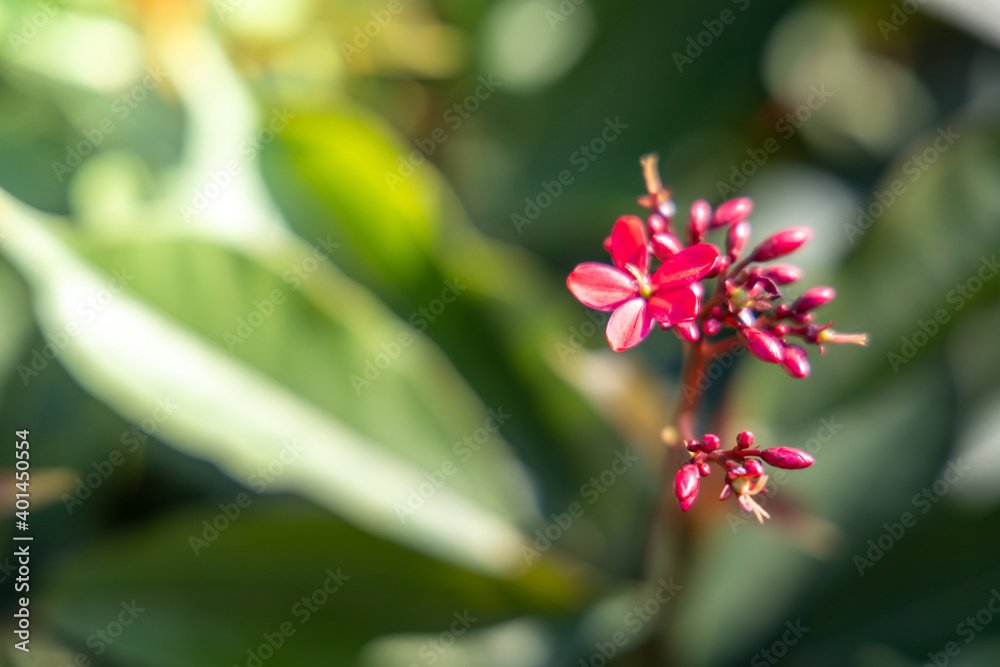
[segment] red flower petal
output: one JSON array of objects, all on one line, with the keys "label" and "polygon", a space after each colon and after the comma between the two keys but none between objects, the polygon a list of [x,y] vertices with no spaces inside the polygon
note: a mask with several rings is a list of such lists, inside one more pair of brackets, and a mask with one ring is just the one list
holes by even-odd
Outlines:
[{"label": "red flower petal", "polygon": [[613,310],[629,299],[637,295],[638,291],[632,276],[609,265],[591,262],[579,264],[567,278],[567,286],[576,298],[586,306],[601,310]]},{"label": "red flower petal", "polygon": [[692,320],[697,316],[699,307],[699,300],[697,292],[691,285],[681,289],[667,292],[659,291],[648,300],[648,310],[653,320],[666,324],[673,325]]},{"label": "red flower petal", "polygon": [[610,345],[614,351],[619,352],[633,347],[643,340],[652,328],[653,320],[648,314],[646,300],[642,298],[635,298],[623,304],[613,313],[608,322],[606,334]]},{"label": "red flower petal", "polygon": [[651,247],[655,256],[663,262],[682,250],[683,246],[679,240],[670,233],[660,233],[652,236],[651,241]]},{"label": "red flower petal", "polygon": [[719,256],[718,248],[709,244],[696,244],[685,249],[665,261],[653,275],[651,280],[654,290],[673,291],[699,280],[712,269]]},{"label": "red flower petal", "polygon": [[649,258],[645,226],[639,218],[634,216],[622,216],[614,225],[611,236],[610,251],[614,265],[624,270],[629,263],[643,273],[647,273],[649,266]]}]

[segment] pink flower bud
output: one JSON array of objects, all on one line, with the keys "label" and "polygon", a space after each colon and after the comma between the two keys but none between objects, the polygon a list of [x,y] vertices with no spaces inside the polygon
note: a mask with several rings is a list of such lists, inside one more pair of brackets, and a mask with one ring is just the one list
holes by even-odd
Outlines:
[{"label": "pink flower bud", "polygon": [[810,374],[811,368],[807,358],[807,353],[805,349],[797,345],[788,345],[785,350],[785,358],[783,362],[783,366],[789,375],[796,378],[805,378]]},{"label": "pink flower bud", "polygon": [[668,220],[672,219],[676,213],[676,205],[672,199],[666,199],[658,204],[655,211]]},{"label": "pink flower bud", "polygon": [[713,266],[704,277],[707,279],[712,279],[717,277],[728,268],[730,261],[728,257],[724,255],[719,255]]},{"label": "pink flower bud", "polygon": [[653,235],[651,242],[652,251],[657,258],[664,261],[681,251],[683,247],[681,243],[677,238],[670,234],[665,232],[661,232]]},{"label": "pink flower bud", "polygon": [[728,499],[732,494],[732,487],[728,484],[723,487],[718,500],[723,501]]},{"label": "pink flower bud", "polygon": [[749,477],[758,477],[764,474],[764,469],[760,461],[753,459],[746,460],[745,466]]},{"label": "pink flower bud", "polygon": [[702,447],[702,443],[698,440],[685,440],[684,442],[685,446],[689,452],[695,452],[700,451]]},{"label": "pink flower bud", "polygon": [[801,278],[802,272],[800,268],[796,266],[788,264],[769,266],[762,272],[761,276],[769,278],[779,285],[789,284],[795,282]]},{"label": "pink flower bud", "polygon": [[695,464],[689,463],[682,466],[679,470],[675,478],[674,491],[680,503],[682,511],[687,511],[694,503],[696,499],[698,491],[700,479],[698,468]]},{"label": "pink flower bud", "polygon": [[737,439],[737,449],[746,449],[752,447],[754,442],[754,434],[749,431],[743,431],[738,434]]},{"label": "pink flower bud", "polygon": [[777,233],[766,239],[753,251],[752,260],[762,262],[789,254],[795,251],[811,238],[812,232],[810,228],[802,226],[788,229]]},{"label": "pink flower bud", "polygon": [[777,447],[763,450],[761,456],[765,462],[773,466],[785,469],[801,469],[811,466],[814,462],[812,456],[801,450],[789,447]]},{"label": "pink flower bud", "polygon": [[729,257],[734,261],[739,257],[746,245],[751,235],[751,227],[749,223],[745,221],[741,221],[729,229],[726,240],[726,250]]},{"label": "pink flower bud", "polygon": [[675,325],[674,330],[678,337],[687,342],[697,342],[700,338],[700,331],[697,326],[692,320]]},{"label": "pink flower bud", "polygon": [[722,328],[722,323],[719,319],[711,318],[705,321],[703,328],[704,333],[709,336],[714,336],[720,332]]},{"label": "pink flower bud", "polygon": [[654,213],[649,216],[647,222],[650,234],[654,236],[658,234],[670,232],[669,220],[659,213]]},{"label": "pink flower bud", "polygon": [[690,216],[687,230],[689,243],[695,244],[701,242],[705,233],[708,228],[712,215],[712,210],[710,204],[704,200],[697,200],[692,205],[690,211]]},{"label": "pink flower bud", "polygon": [[798,313],[804,313],[812,310],[832,300],[836,294],[835,290],[831,287],[813,287],[804,293],[792,304],[792,310]]},{"label": "pink flower bud", "polygon": [[789,332],[790,328],[787,324],[777,324],[772,326],[770,330],[772,334],[780,338],[784,336]]},{"label": "pink flower bud", "polygon": [[703,450],[707,452],[718,450],[721,444],[721,440],[716,434],[707,434],[702,437]]},{"label": "pink flower bud", "polygon": [[772,363],[781,363],[784,358],[784,348],[777,338],[769,333],[751,327],[747,327],[741,331],[743,337],[750,352],[755,356],[764,361]]},{"label": "pink flower bud", "polygon": [[754,205],[752,200],[747,197],[740,197],[728,201],[721,204],[715,212],[710,225],[713,228],[741,222],[747,219],[753,211]]},{"label": "pink flower bud", "polygon": [[707,462],[704,461],[698,464],[698,469],[701,476],[709,476],[711,473],[711,465]]}]

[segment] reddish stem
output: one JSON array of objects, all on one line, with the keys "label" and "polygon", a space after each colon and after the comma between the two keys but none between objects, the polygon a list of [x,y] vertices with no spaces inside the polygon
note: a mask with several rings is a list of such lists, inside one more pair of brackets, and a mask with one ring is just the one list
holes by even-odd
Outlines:
[{"label": "reddish stem", "polygon": [[699,393],[690,389],[696,387],[697,379],[703,371],[707,358],[704,352],[704,339],[688,345],[681,381],[676,420],[678,431],[682,440],[691,440],[695,438],[694,429],[696,415],[700,397]]}]

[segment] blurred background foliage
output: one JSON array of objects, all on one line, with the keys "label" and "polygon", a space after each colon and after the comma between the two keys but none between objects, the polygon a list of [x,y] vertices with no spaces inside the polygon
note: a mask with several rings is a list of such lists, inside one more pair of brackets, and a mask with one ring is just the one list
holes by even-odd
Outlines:
[{"label": "blurred background foliage", "polygon": [[[0,364],[3,431],[32,430],[32,653],[13,650],[11,613],[4,613],[4,664],[49,666],[350,665],[597,665],[616,631],[629,636],[611,661],[620,664],[922,666],[954,640],[959,667],[1000,664],[1000,618],[967,636],[958,624],[982,611],[1000,583],[1000,378],[998,280],[989,269],[1000,240],[1000,11],[988,0],[941,0],[925,3],[712,0],[706,3],[606,2],[595,0],[5,0],[0,3]],[[808,284],[835,284],[840,296],[827,310],[840,329],[871,332],[869,349],[830,349],[801,383],[773,367],[741,360],[706,392],[727,414],[712,426],[726,439],[749,427],[763,443],[808,447],[818,465],[774,483],[773,522],[758,528],[704,491],[688,525],[674,524],[655,568],[683,588],[637,629],[625,619],[654,592],[642,582],[644,535],[656,509],[662,456],[658,433],[671,417],[681,346],[665,333],[623,356],[609,352],[601,330],[563,286],[574,263],[602,258],[601,242],[617,215],[637,212],[640,155],[656,150],[682,210],[695,198],[755,197],[755,237],[792,225],[814,226],[817,238],[799,257]],[[4,608],[14,612],[12,545],[0,561]],[[287,622],[296,631],[271,652],[264,643]],[[124,629],[114,623],[132,601],[143,611]],[[12,455],[1,501],[13,513]],[[889,529],[906,511],[917,521],[897,538]],[[809,629],[788,646],[787,623]],[[347,576],[332,594],[331,573]]]}]

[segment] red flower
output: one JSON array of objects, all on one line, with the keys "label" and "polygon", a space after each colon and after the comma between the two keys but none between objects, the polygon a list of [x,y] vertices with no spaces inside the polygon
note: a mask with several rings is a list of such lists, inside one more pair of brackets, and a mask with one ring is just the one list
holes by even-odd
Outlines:
[{"label": "red flower", "polygon": [[614,311],[607,324],[607,337],[613,351],[622,351],[637,345],[650,331],[654,322],[673,325],[694,319],[699,311],[699,296],[693,285],[710,271],[718,258],[719,252],[714,246],[707,244],[693,245],[668,258],[653,274],[649,276],[650,260],[645,227],[639,217],[625,216],[617,221],[607,244],[614,266],[592,262],[577,265],[566,281],[570,291],[586,306],[605,311]]}]

